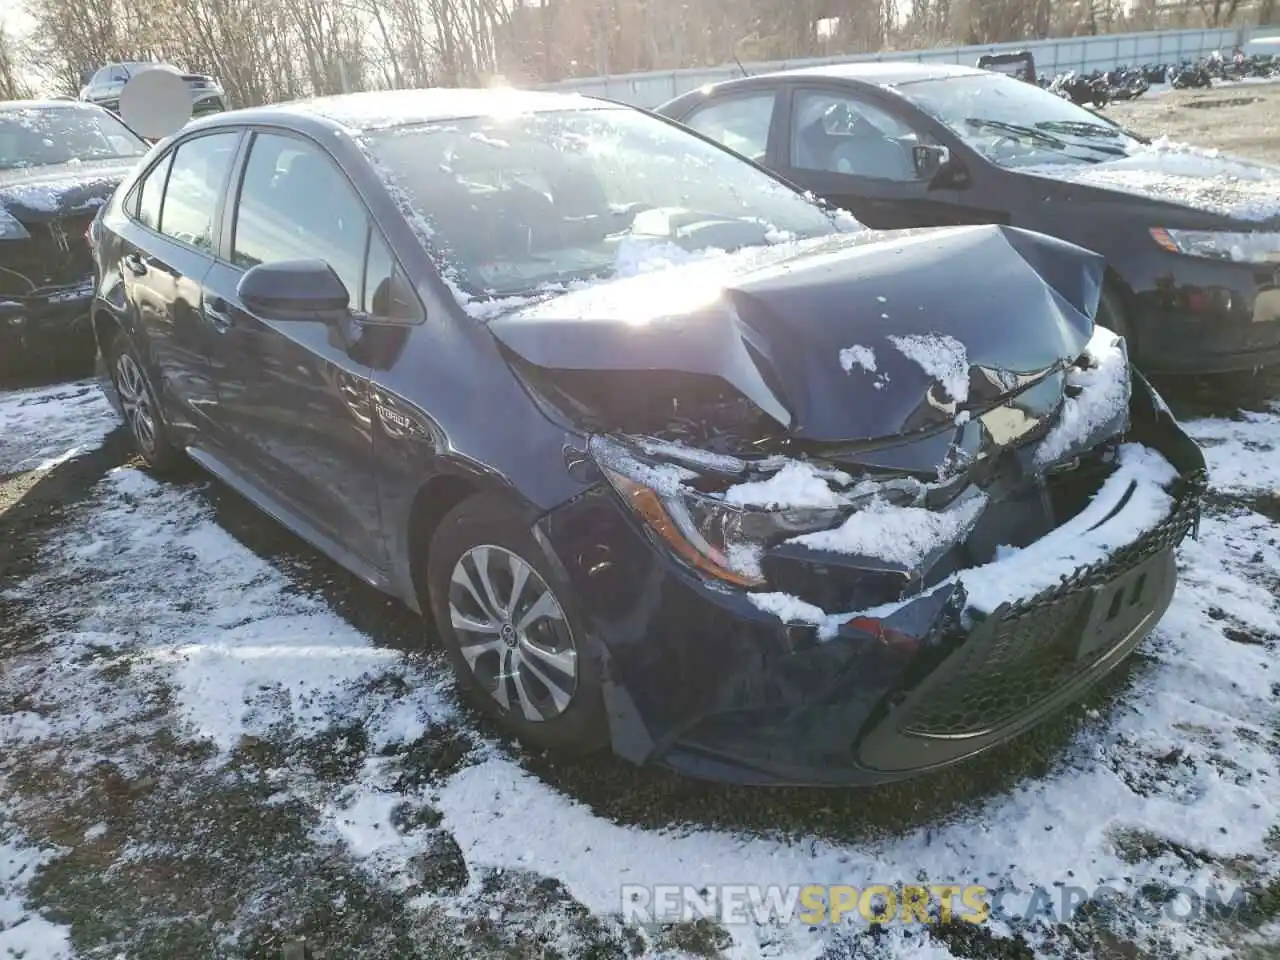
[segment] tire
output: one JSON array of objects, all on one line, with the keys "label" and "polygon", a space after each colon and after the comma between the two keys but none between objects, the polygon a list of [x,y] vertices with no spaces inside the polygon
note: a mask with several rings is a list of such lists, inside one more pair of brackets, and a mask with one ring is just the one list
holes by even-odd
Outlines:
[{"label": "tire", "polygon": [[[601,664],[571,591],[546,560],[521,513],[502,497],[479,495],[460,503],[442,520],[431,541],[426,574],[432,614],[462,690],[479,709],[527,745],[577,755],[594,752],[607,744],[609,737],[602,690]],[[465,621],[484,628],[471,631],[459,628]],[[521,580],[519,595],[512,599],[515,580]]]},{"label": "tire", "polygon": [[112,384],[124,413],[126,426],[129,430],[136,450],[151,471],[158,473],[170,473],[183,463],[184,456],[173,444],[159,404],[141,362],[122,331],[117,330],[106,343],[104,353]]}]

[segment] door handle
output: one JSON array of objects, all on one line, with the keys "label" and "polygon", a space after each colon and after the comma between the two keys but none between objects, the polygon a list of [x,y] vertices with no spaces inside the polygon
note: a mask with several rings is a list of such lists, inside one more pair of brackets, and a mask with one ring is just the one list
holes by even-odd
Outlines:
[{"label": "door handle", "polygon": [[137,276],[145,275],[148,271],[147,265],[138,253],[131,253],[124,256],[122,261],[124,265],[129,272]]},{"label": "door handle", "polygon": [[214,296],[205,299],[202,309],[204,317],[217,332],[224,333],[234,325],[226,302],[223,298]]}]

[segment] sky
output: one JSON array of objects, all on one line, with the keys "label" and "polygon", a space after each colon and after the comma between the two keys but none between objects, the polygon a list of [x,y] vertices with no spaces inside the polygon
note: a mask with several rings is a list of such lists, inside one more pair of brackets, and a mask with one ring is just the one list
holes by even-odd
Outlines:
[{"label": "sky", "polygon": [[0,22],[11,34],[20,35],[26,32],[31,22],[25,10],[25,0],[0,0]]}]

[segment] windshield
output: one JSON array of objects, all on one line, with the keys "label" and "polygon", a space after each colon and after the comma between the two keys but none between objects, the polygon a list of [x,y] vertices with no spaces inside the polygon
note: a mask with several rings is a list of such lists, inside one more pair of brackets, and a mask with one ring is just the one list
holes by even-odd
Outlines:
[{"label": "windshield", "polygon": [[1009,168],[1046,164],[1092,164],[1127,155],[1139,143],[1107,119],[1039,87],[1006,76],[992,73],[939,80],[924,80],[899,84],[895,90],[944,124],[971,147],[991,161]]},{"label": "windshield", "polygon": [[619,273],[636,250],[636,241],[691,251],[713,248],[728,250],[836,232],[834,222],[818,205],[728,152],[663,121],[629,108],[604,108],[473,118],[399,128],[367,135],[365,142],[378,162],[432,229],[431,249],[452,281],[473,297],[531,294],[548,284]]},{"label": "windshield", "polygon": [[150,148],[120,122],[105,112],[79,107],[37,107],[0,111],[0,169],[10,170],[73,162],[140,157]]}]

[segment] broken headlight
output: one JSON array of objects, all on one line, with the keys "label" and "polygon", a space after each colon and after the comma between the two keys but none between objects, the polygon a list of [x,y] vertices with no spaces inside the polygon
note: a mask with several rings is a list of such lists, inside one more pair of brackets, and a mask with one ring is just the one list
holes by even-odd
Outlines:
[{"label": "broken headlight", "polygon": [[1152,228],[1150,232],[1153,239],[1166,250],[1188,256],[1248,263],[1274,264],[1280,262],[1280,232],[1233,232]]},{"label": "broken headlight", "polygon": [[[677,462],[654,462],[642,453],[643,444],[634,448],[612,439],[598,436],[591,439],[588,449],[619,496],[658,541],[699,572],[736,586],[753,587],[766,583],[760,563],[765,549],[794,537],[834,528],[867,503],[883,498],[902,503],[919,498],[924,486],[913,481],[896,479],[883,483],[864,481],[842,495],[823,483],[821,472],[797,460],[790,463],[803,469],[816,485],[803,495],[804,505],[766,496],[750,502],[728,500],[724,490],[706,491],[695,486],[713,477],[723,487],[730,459],[708,454],[704,470],[694,470],[699,451],[691,450]],[[762,488],[772,481],[747,477],[747,463],[737,460],[741,467],[739,490],[754,486]],[[764,476],[781,477],[787,466]],[[835,472],[839,481],[850,483],[852,478]]]}]

